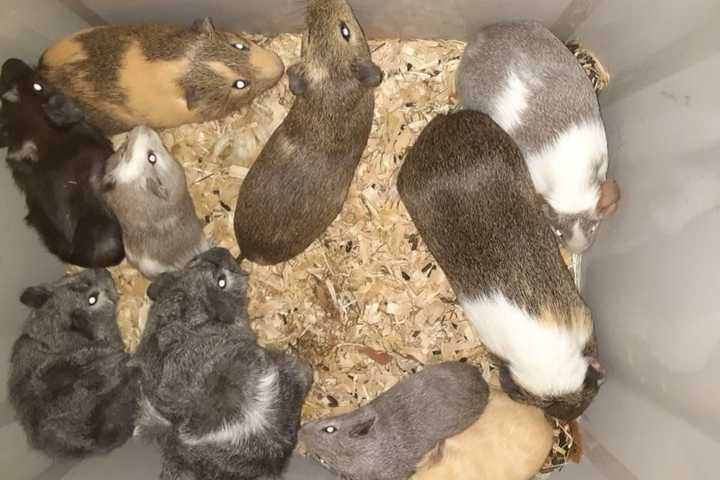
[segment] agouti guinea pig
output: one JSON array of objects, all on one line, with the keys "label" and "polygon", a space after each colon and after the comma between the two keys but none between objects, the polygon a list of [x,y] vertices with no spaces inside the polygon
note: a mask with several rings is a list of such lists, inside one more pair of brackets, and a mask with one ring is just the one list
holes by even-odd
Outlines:
[{"label": "agouti guinea pig", "polygon": [[368,141],[374,110],[374,88],[382,81],[382,72],[372,61],[365,36],[350,7],[344,0],[311,0],[308,4],[306,17],[307,29],[303,41],[303,60],[287,69],[290,88],[296,98],[286,118],[273,134],[250,170],[240,189],[235,215],[234,226],[242,257],[261,264],[276,264],[298,255],[323,233],[341,211],[357,165]]},{"label": "agouti guinea pig", "polygon": [[159,443],[164,461],[160,479],[165,480],[180,479],[191,473],[193,478],[207,480],[249,480],[259,478],[277,478],[285,468],[296,443],[302,404],[312,382],[313,372],[308,365],[293,356],[260,347],[247,323],[246,276],[226,249],[214,248],[193,259],[182,271],[163,274],[150,285],[147,294],[153,301],[146,327],[133,361],[142,370],[140,410],[136,424],[138,433]]},{"label": "agouti guinea pig", "polygon": [[181,269],[193,257],[209,248],[201,223],[197,216],[193,202],[189,194],[183,167],[167,150],[156,132],[140,125],[131,131],[125,144],[108,160],[102,188],[105,200],[120,222],[126,254],[129,262],[148,278],[153,278],[164,272]]},{"label": "agouti guinea pig", "polygon": [[514,401],[499,390],[491,389],[488,405],[478,420],[466,430],[441,442],[425,456],[411,480],[449,480],[453,479],[474,480],[530,480],[540,471],[548,456],[553,444],[553,429],[540,409]]},{"label": "agouti guinea pig", "polygon": [[116,320],[116,304],[118,298],[112,278],[107,270],[87,270],[80,273],[66,276],[54,283],[26,288],[21,295],[21,302],[32,309],[21,336],[15,341],[10,361],[9,396],[31,446],[55,457],[81,457],[88,454],[107,452],[123,444],[132,434],[137,401],[137,375],[128,366],[129,355],[125,351]]},{"label": "agouti guinea pig", "polygon": [[422,372],[409,376],[368,404],[350,413],[304,424],[300,432],[300,441],[309,455],[316,458],[332,470],[351,480],[407,480],[423,456],[441,440],[459,433],[476,421],[486,407],[488,396],[488,386],[478,369],[470,365],[458,362],[447,362],[425,368]]},{"label": "agouti guinea pig", "polygon": [[3,64],[0,79],[0,97],[2,101],[0,147],[8,147],[7,162],[15,182],[25,196],[28,212],[25,221],[37,231],[48,250],[65,262],[85,267],[104,267],[120,263],[124,257],[120,225],[103,203],[99,189],[107,158],[113,153],[112,143],[98,131],[83,121],[83,115],[73,103],[43,82],[32,68],[19,59],[9,59]]},{"label": "agouti guinea pig", "polygon": [[562,42],[539,22],[524,21],[497,24],[484,28],[467,47],[457,73],[456,81],[459,98],[464,107],[487,113],[515,140],[523,153],[537,191],[546,201],[543,207],[557,237],[571,252],[580,253],[590,247],[595,237],[599,222],[616,210],[621,195],[615,180],[606,178],[608,159],[606,136],[596,94],[590,81],[575,57]]},{"label": "agouti guinea pig", "polygon": [[543,408],[549,415],[568,420],[574,419],[585,410],[597,393],[604,375],[598,362],[591,314],[575,287],[573,279],[560,254],[554,235],[543,214],[520,150],[506,133],[488,116],[479,112],[465,110],[448,115],[439,115],[428,124],[407,156],[398,177],[398,191],[420,234],[447,277],[465,312],[477,330],[481,340],[500,362],[502,387],[511,397]]},{"label": "agouti guinea pig", "polygon": [[89,121],[109,134],[125,131],[139,125],[161,128],[221,118],[237,110],[277,83],[284,71],[284,66],[277,55],[256,45],[241,35],[216,30],[210,18],[195,21],[191,27],[162,25],[104,26],[81,31],[62,40],[45,51],[39,62],[39,71],[43,78],[77,101],[86,113]]}]

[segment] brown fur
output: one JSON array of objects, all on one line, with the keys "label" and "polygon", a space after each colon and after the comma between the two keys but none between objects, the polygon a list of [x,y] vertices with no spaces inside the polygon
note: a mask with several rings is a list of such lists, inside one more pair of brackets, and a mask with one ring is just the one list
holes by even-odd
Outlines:
[{"label": "brown fur", "polygon": [[[77,101],[85,110],[90,121],[108,133],[116,133],[140,125],[161,128],[220,118],[245,105],[258,95],[274,85],[282,75],[284,67],[278,56],[233,33],[216,31],[208,18],[187,27],[156,25],[99,27],[79,32],[60,41],[45,52],[40,61],[39,71],[46,80]],[[250,81],[249,87],[241,90],[233,88],[233,83],[239,79]],[[233,47],[234,42],[248,46],[244,51]]]},{"label": "brown fur", "polygon": [[[440,115],[431,121],[410,151],[399,175],[398,186],[401,198],[433,255],[440,265],[459,299],[473,299],[501,292],[508,300],[535,317],[573,331],[589,331],[591,339],[585,349],[585,355],[596,356],[590,312],[579,294],[558,250],[554,236],[541,211],[528,170],[517,146],[506,133],[485,114],[473,111],[462,111],[449,115]],[[584,388],[565,397],[537,398],[514,383],[508,364],[512,365],[512,359],[500,359],[504,365],[503,387],[512,396],[543,408],[551,415],[572,419],[579,415],[595,396],[601,374],[590,367]]]},{"label": "brown fur", "polygon": [[461,479],[466,480],[530,480],[542,467],[549,453],[553,443],[553,431],[542,411],[536,408],[515,402],[499,390],[491,390],[489,403],[479,420],[463,432],[440,443],[437,447],[430,451],[419,465],[413,480]]},{"label": "brown fur", "polygon": [[[303,44],[304,60],[288,69],[290,88],[297,96],[288,116],[272,136],[249,172],[240,190],[235,216],[235,231],[243,257],[262,264],[274,264],[290,259],[303,251],[324,231],[340,212],[359,160],[366,146],[372,123],[374,104],[373,88],[381,82],[382,74],[377,66],[372,63],[366,39],[348,4],[342,0],[314,0],[309,3],[306,21],[309,31]],[[340,34],[340,23],[344,21],[352,33],[348,43]]]}]

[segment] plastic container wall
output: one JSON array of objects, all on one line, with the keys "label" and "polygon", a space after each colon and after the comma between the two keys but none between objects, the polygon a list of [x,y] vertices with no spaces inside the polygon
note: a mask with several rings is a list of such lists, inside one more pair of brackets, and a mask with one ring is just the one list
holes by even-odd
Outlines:
[{"label": "plastic container wall", "polygon": [[[597,243],[583,261],[583,293],[593,309],[603,361],[609,370],[609,380],[583,420],[586,457],[582,465],[569,467],[554,478],[577,480],[683,479],[688,480],[717,478],[715,461],[720,455],[720,300],[716,271],[720,270],[720,119],[720,95],[716,86],[720,71],[720,3],[716,0],[543,0],[350,0],[369,37],[468,38],[482,26],[500,20],[530,18],[541,20],[563,39],[576,38],[595,51],[612,75],[610,86],[600,97],[610,145],[611,174],[618,179],[624,192],[621,207],[613,218],[604,223]],[[89,24],[141,22],[185,23],[210,14],[221,28],[265,32],[296,31],[303,25],[301,0],[211,0],[203,3],[186,0],[56,0],[11,0],[0,5],[0,52],[32,61],[53,40]],[[34,234],[21,225],[24,206],[5,168],[0,168],[0,216],[5,230],[0,239],[0,305],[6,314],[0,338],[0,372],[5,375],[10,346],[26,313],[16,300],[20,287],[56,277],[62,269],[40,246]],[[107,457],[78,464],[53,463],[28,449],[7,405],[0,402],[0,467],[7,480],[117,478],[155,479],[159,468],[157,453],[134,443]]]}]

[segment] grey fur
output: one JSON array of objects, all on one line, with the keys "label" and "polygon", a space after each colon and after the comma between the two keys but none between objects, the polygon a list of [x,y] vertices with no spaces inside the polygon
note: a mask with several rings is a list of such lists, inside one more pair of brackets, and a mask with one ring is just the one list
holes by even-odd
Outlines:
[{"label": "grey fur", "polygon": [[310,456],[315,457],[345,478],[352,480],[406,480],[414,471],[416,466],[426,453],[441,441],[463,431],[478,419],[487,404],[489,392],[487,384],[478,369],[470,365],[458,362],[448,362],[427,367],[421,372],[408,377],[382,394],[370,403],[350,413],[327,419],[306,423],[300,431],[300,441]]},{"label": "grey fur", "polygon": [[[125,145],[108,159],[107,168],[103,182],[104,198],[117,217],[122,227],[127,260],[146,276],[152,278],[165,271],[181,269],[192,257],[210,248],[189,193],[183,167],[167,150],[156,132],[146,127],[136,127],[131,132]],[[148,161],[151,154],[155,154],[155,164]],[[137,175],[128,176],[127,171],[135,171]]]},{"label": "grey fur", "polygon": [[[302,404],[312,382],[312,371],[307,364],[290,355],[261,348],[247,323],[246,276],[226,249],[214,248],[196,257],[182,271],[163,274],[147,290],[154,303],[134,361],[142,370],[142,389],[141,410],[137,424],[139,434],[158,442],[163,453],[164,465],[160,478],[164,480],[178,479],[187,474],[198,480],[250,480],[264,475],[275,478],[285,468],[296,442]],[[225,426],[236,433],[232,437],[219,434]]]},{"label": "grey fur", "polygon": [[[373,88],[381,82],[382,72],[372,61],[365,36],[350,7],[344,0],[314,0],[309,2],[306,16],[307,28],[303,43],[303,60],[287,69],[290,87],[297,97],[285,120],[272,135],[241,186],[234,218],[235,231],[243,258],[262,264],[273,264],[288,260],[302,252],[325,231],[341,210],[357,165],[366,146],[372,123],[374,104]],[[340,32],[343,21],[352,34],[347,42]]]},{"label": "grey fur", "polygon": [[[107,452],[121,445],[132,435],[137,395],[137,377],[127,365],[129,357],[125,352],[115,316],[117,295],[112,278],[107,270],[87,270],[80,273],[66,276],[54,283],[26,288],[20,300],[32,309],[21,336],[14,343],[11,359],[9,383],[10,400],[26,433],[30,445],[54,457],[80,457],[90,454]],[[92,294],[96,300],[92,306],[88,301]]]},{"label": "grey fur", "polygon": [[[486,113],[501,125],[502,112],[497,111],[496,103],[507,85],[509,76],[514,73],[528,89],[527,106],[520,116],[518,125],[508,131],[528,161],[530,155],[539,153],[572,125],[593,122],[603,125],[596,94],[591,82],[575,57],[561,41],[539,22],[522,21],[495,24],[484,28],[473,41],[468,44],[457,72],[456,83],[459,98],[464,107]],[[570,213],[558,213],[548,204],[545,211],[559,238],[571,250],[580,253],[593,243],[600,220],[608,214],[597,208]],[[599,189],[606,179],[607,153],[606,147],[604,153],[587,161],[588,177],[593,179],[586,189]],[[587,241],[583,241],[572,230],[577,223]],[[546,199],[553,198],[553,186],[544,195]],[[549,182],[556,184],[567,179],[558,177]],[[589,152],[577,151],[578,158]]]},{"label": "grey fur", "polygon": [[[449,115],[439,115],[430,122],[409,152],[398,177],[398,191],[420,234],[444,272],[459,299],[474,299],[500,292],[511,302],[538,318],[548,309],[557,315],[554,321],[563,322],[567,328],[592,329],[590,313],[577,290],[560,254],[551,229],[544,218],[521,152],[509,136],[485,114],[466,109]],[[573,420],[587,407],[597,392],[600,373],[589,367],[584,389],[562,397],[537,398],[515,385],[510,374],[513,358],[501,359],[503,387],[513,398],[539,406],[552,415]],[[592,334],[584,352],[587,356],[596,358],[594,338]]]}]

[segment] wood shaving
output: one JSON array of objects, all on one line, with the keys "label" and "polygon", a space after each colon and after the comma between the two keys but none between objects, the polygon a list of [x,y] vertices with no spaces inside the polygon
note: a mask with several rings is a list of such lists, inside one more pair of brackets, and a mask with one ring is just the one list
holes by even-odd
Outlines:
[{"label": "wood shaving", "polygon": [[[303,409],[304,420],[340,414],[364,405],[407,375],[427,365],[449,360],[467,361],[479,367],[487,379],[493,380],[495,368],[457,302],[444,276],[418,234],[398,196],[395,178],[407,150],[434,115],[456,110],[454,78],[465,44],[458,41],[413,41],[383,40],[369,42],[374,60],[385,72],[385,79],[376,92],[376,106],[372,132],[342,212],[325,233],[302,254],[288,262],[272,267],[243,263],[250,274],[250,317],[262,345],[296,351],[315,367],[315,382]],[[161,131],[164,144],[184,166],[190,191],[208,238],[238,255],[233,226],[234,207],[241,182],[270,135],[284,118],[293,102],[285,77],[279,85],[256,100],[251,106],[225,119]],[[142,333],[149,306],[145,293],[148,282],[125,262],[111,271],[121,294],[117,318],[129,351],[135,351]],[[556,443],[539,478],[544,478],[565,464],[574,444],[569,425],[555,421]],[[252,36],[255,40],[279,54],[287,66],[297,62],[300,52],[300,36],[283,33],[275,37]],[[603,73],[600,63],[584,62],[584,68]],[[574,54],[585,60],[587,50],[577,49]],[[124,139],[123,134],[113,139],[117,147]],[[570,256],[563,252],[569,265]]]}]

